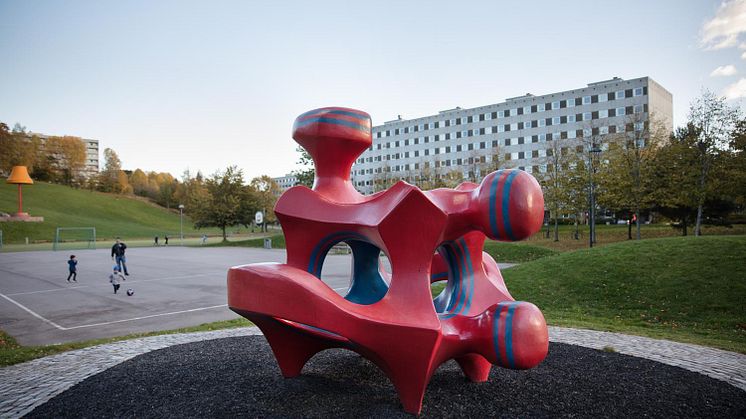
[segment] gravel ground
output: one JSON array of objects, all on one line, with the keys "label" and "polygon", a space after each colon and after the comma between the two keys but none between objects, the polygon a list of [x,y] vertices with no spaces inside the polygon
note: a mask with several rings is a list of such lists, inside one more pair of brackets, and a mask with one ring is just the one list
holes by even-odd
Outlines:
[{"label": "gravel ground", "polygon": [[[393,386],[377,367],[352,352],[334,349],[320,353],[307,364],[301,377],[283,380],[265,338],[261,336],[245,336],[178,345],[141,355],[89,378],[65,391],[30,413],[27,417],[236,417],[411,417],[402,411]],[[446,363],[433,376],[425,395],[422,417],[712,417],[746,417],[746,394],[737,388],[697,373],[640,358],[551,342],[548,358],[538,367],[524,372],[493,368],[489,382],[476,384],[466,381],[454,361]]]}]

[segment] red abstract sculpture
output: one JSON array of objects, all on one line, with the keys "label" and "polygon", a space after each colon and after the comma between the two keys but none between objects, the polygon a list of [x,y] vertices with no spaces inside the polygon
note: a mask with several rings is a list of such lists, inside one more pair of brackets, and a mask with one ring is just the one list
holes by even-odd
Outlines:
[{"label": "red abstract sculpture", "polygon": [[[440,189],[424,192],[402,181],[387,190],[367,197],[357,192],[349,179],[351,167],[356,158],[372,144],[370,115],[358,110],[332,107],[313,110],[296,118],[292,137],[313,156],[317,176],[312,190],[299,185],[284,192],[274,209],[283,227],[287,249],[287,264],[254,264],[231,268],[228,274],[228,306],[254,323],[264,332],[285,378],[299,375],[306,362],[317,352],[333,347],[354,350],[380,367],[394,384],[406,412],[419,413],[427,383],[439,365],[454,358],[471,381],[486,381],[492,364],[513,369],[533,368],[545,358],[548,350],[548,332],[541,310],[531,303],[514,301],[508,291],[495,261],[482,250],[485,239],[511,241],[524,239],[540,229],[543,217],[543,194],[534,177],[520,170],[500,170],[490,174],[479,184],[463,183],[454,190]],[[353,251],[352,283],[345,297],[338,294],[319,279],[327,252],[338,242],[346,242]],[[431,282],[448,281],[442,293],[433,300]],[[382,250],[390,258],[391,276],[382,269],[379,257]]]}]

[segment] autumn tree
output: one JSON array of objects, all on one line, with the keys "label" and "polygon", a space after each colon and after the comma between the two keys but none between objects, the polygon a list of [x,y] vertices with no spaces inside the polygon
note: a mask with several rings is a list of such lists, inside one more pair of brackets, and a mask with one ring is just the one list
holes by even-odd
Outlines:
[{"label": "autumn tree", "polygon": [[79,182],[82,172],[85,167],[86,157],[86,149],[85,144],[80,138],[71,136],[55,137],[48,137],[43,147],[44,153],[52,164],[53,170],[56,176],[54,180],[70,186]]},{"label": "autumn tree", "polygon": [[120,193],[122,190],[121,180],[119,172],[121,172],[121,161],[115,151],[110,148],[104,148],[104,169],[99,174],[98,186],[100,191],[107,192],[111,192]]},{"label": "autumn tree", "polygon": [[11,131],[6,124],[0,122],[0,173],[9,174],[13,166],[19,165],[26,166],[31,174],[34,175],[34,170],[37,165],[38,157],[40,153],[40,141],[38,137],[32,135],[30,136],[23,131]]},{"label": "autumn tree", "polygon": [[138,168],[132,172],[129,178],[129,183],[132,187],[134,194],[140,196],[147,196],[148,182],[148,178],[146,174],[142,170]]}]

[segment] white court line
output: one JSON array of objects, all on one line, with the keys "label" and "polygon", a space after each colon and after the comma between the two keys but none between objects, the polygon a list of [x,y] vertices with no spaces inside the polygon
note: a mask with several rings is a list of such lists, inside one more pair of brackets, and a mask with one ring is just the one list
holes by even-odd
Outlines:
[{"label": "white court line", "polygon": [[199,311],[217,308],[227,307],[227,304],[184,310],[172,312],[155,314],[146,316],[142,316],[133,318],[116,320],[114,321],[83,325],[68,327],[61,326],[54,322],[45,318],[37,313],[3,294],[0,294],[0,296],[37,318],[50,325],[60,330],[66,331],[75,329],[100,326],[131,321],[139,320],[156,317]]},{"label": "white court line", "polygon": [[163,313],[151,315],[119,320],[114,321],[91,324],[69,327],[61,329],[63,330],[69,330],[83,328],[100,326],[131,321],[139,320],[156,317],[185,313],[205,310],[217,308],[227,307],[227,304],[220,305],[191,309],[173,312]]},{"label": "white court line", "polygon": [[30,314],[46,323],[51,325],[56,328],[61,330],[65,330],[65,328],[49,320],[38,314],[21,304],[3,294],[0,294],[0,298],[1,297],[9,301]]},{"label": "white court line", "polygon": [[[137,280],[127,280],[122,283],[130,284],[149,282],[165,280],[178,279],[192,278],[215,275],[217,273],[207,273],[203,274],[200,274],[183,276],[167,277],[147,279]],[[74,290],[76,289],[89,287],[89,285],[79,285],[72,287],[64,287],[51,289],[23,292],[5,294],[8,296],[14,296],[35,294],[62,291]],[[96,285],[104,285],[103,283]],[[107,287],[111,285],[106,284]],[[220,272],[222,275],[223,271]]]}]

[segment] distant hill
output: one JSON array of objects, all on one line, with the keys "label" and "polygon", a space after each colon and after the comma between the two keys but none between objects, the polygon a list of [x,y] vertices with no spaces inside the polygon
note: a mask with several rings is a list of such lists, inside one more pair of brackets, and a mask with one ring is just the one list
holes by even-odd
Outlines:
[{"label": "distant hill", "polygon": [[[180,230],[180,219],[178,211],[170,211],[141,198],[81,190],[60,185],[37,182],[23,187],[23,210],[33,216],[43,216],[45,221],[41,223],[0,222],[4,243],[22,243],[27,236],[31,241],[52,241],[57,227],[96,227],[97,239],[109,239],[119,236],[129,238],[147,238],[159,235],[168,234],[175,238]],[[17,212],[17,187],[3,182],[0,185],[0,212],[11,213]],[[184,216],[184,234],[203,234],[204,230],[194,230],[191,220]]]}]

